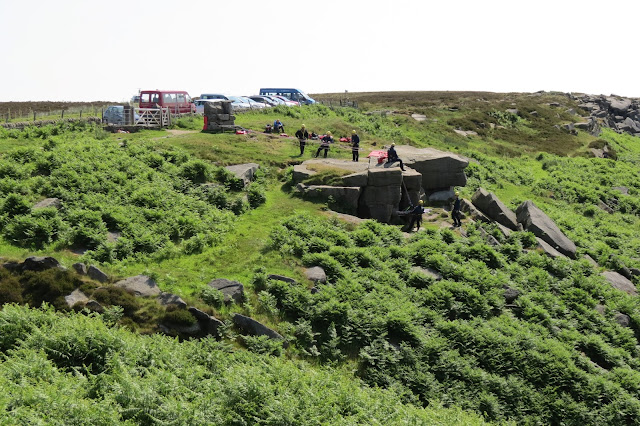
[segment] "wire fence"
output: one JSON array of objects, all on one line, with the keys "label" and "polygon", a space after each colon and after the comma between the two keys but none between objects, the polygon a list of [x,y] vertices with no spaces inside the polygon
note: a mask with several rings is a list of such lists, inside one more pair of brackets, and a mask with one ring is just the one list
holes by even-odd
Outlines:
[{"label": "wire fence", "polygon": [[102,117],[105,107],[99,106],[87,105],[87,106],[58,109],[51,109],[38,111],[30,109],[8,109],[0,114],[0,122],[7,123],[54,120],[74,118]]}]

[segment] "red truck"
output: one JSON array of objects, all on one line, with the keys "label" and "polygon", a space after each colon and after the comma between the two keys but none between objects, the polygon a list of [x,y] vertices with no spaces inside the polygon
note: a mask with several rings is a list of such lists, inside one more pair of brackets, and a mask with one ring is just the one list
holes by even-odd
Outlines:
[{"label": "red truck", "polygon": [[140,97],[139,108],[169,108],[170,112],[175,114],[188,113],[196,113],[196,107],[188,93],[184,91],[158,90],[146,90],[140,92]]}]

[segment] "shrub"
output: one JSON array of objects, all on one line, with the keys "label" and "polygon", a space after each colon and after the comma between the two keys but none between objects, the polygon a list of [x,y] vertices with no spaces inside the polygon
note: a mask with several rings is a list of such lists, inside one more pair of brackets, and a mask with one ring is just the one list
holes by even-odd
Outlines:
[{"label": "shrub", "polygon": [[247,196],[248,202],[251,208],[255,208],[262,204],[266,201],[266,194],[263,186],[253,181],[247,188]]},{"label": "shrub", "polygon": [[194,183],[204,183],[210,180],[211,176],[211,172],[209,164],[201,160],[191,160],[181,165],[179,175],[189,180]]},{"label": "shrub", "polygon": [[179,326],[190,326],[196,324],[197,320],[188,310],[184,309],[176,309],[172,310],[167,310],[162,318],[162,322]]},{"label": "shrub", "polygon": [[206,304],[215,308],[219,308],[223,305],[224,301],[224,294],[219,290],[209,286],[207,286],[202,289],[200,293],[200,297]]},{"label": "shrub", "polygon": [[140,307],[139,303],[133,295],[122,288],[113,286],[108,286],[99,288],[93,292],[92,297],[101,304],[109,306],[118,306],[122,307],[125,315],[132,316]]},{"label": "shrub", "polygon": [[30,204],[25,197],[19,194],[13,193],[7,196],[4,200],[0,208],[0,213],[5,213],[9,218],[19,215],[23,215],[29,213],[31,209],[31,205]]},{"label": "shrub", "polygon": [[283,342],[280,340],[272,339],[268,337],[263,335],[264,336],[242,336],[242,340],[249,351],[254,353],[279,357],[282,353],[283,347]]}]

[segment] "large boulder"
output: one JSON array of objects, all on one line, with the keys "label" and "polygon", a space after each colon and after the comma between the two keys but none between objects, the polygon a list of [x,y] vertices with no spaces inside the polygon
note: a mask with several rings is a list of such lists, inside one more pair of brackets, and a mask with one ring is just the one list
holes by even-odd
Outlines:
[{"label": "large boulder", "polygon": [[478,188],[472,197],[472,203],[489,218],[503,225],[512,230],[517,230],[517,218],[515,214],[499,200],[498,197],[482,188]]},{"label": "large boulder", "polygon": [[576,246],[557,226],[546,214],[535,205],[532,201],[528,200],[523,203],[517,208],[516,213],[517,221],[522,224],[524,230],[531,232],[535,235],[550,245],[559,252],[574,259],[576,255]]},{"label": "large boulder", "polygon": [[114,286],[119,287],[132,292],[137,296],[146,297],[144,296],[153,297],[159,296],[161,292],[155,281],[151,278],[145,275],[136,275],[138,276],[129,277],[114,283]]},{"label": "large boulder", "polygon": [[108,275],[92,264],[87,270],[87,275],[91,278],[102,283],[106,283],[109,279]]},{"label": "large boulder", "polygon": [[159,303],[163,306],[176,306],[180,308],[186,308],[187,306],[186,302],[180,297],[174,294],[169,293],[165,292],[161,292],[157,299]]},{"label": "large boulder", "polygon": [[219,328],[225,325],[224,323],[216,318],[194,307],[189,307],[188,310],[197,320],[199,324],[201,329],[205,334],[220,337]]},{"label": "large boulder", "polygon": [[447,188],[455,186],[465,186],[467,180],[464,170],[469,165],[469,160],[461,156],[452,153],[441,151],[431,148],[417,148],[403,145],[395,147],[399,157],[403,160],[404,164],[418,172],[422,175],[422,185],[425,190]]},{"label": "large boulder", "polygon": [[239,304],[242,303],[244,296],[244,286],[239,282],[221,278],[222,279],[215,279],[211,281],[206,285],[222,292],[224,296],[224,302],[229,303],[234,302]]},{"label": "large boulder", "polygon": [[259,167],[259,165],[255,163],[248,163],[244,164],[241,164],[224,167],[232,173],[239,179],[243,181],[245,186],[249,184],[252,181],[255,174]]},{"label": "large boulder", "polygon": [[314,266],[306,269],[305,271],[305,275],[307,278],[315,283],[324,283],[328,280],[325,272],[323,268],[318,266]]}]

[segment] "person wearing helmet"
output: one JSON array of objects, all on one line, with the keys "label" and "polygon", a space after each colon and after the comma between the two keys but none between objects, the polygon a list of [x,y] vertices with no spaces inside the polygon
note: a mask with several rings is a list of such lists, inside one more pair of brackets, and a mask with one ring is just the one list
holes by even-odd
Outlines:
[{"label": "person wearing helmet", "polygon": [[357,134],[356,130],[352,130],[351,142],[352,144],[352,161],[357,162],[359,161],[359,146],[360,140],[358,135]]},{"label": "person wearing helmet", "polygon": [[300,153],[301,157],[304,153],[306,142],[309,138],[309,134],[307,130],[306,129],[305,124],[302,124],[301,127],[295,134],[299,141]]},{"label": "person wearing helmet", "polygon": [[330,131],[327,131],[326,135],[322,138],[322,142],[315,155],[316,159],[319,155],[320,151],[324,149],[324,158],[327,158],[327,154],[329,149],[330,144],[334,142],[332,135]]},{"label": "person wearing helmet", "polygon": [[423,214],[425,213],[424,204],[424,200],[419,200],[418,205],[413,208],[410,213],[411,219],[408,228],[408,233],[413,231],[414,224],[417,225],[416,231],[419,231]]},{"label": "person wearing helmet", "polygon": [[461,201],[460,203],[459,193],[460,192],[456,191],[451,216],[453,220],[454,224],[453,226],[455,227],[459,227],[462,225],[460,217]]},{"label": "person wearing helmet", "polygon": [[405,171],[404,167],[403,162],[398,156],[395,149],[395,143],[392,143],[390,147],[387,152],[387,164],[391,165],[396,162],[400,162],[400,167],[402,171]]}]

